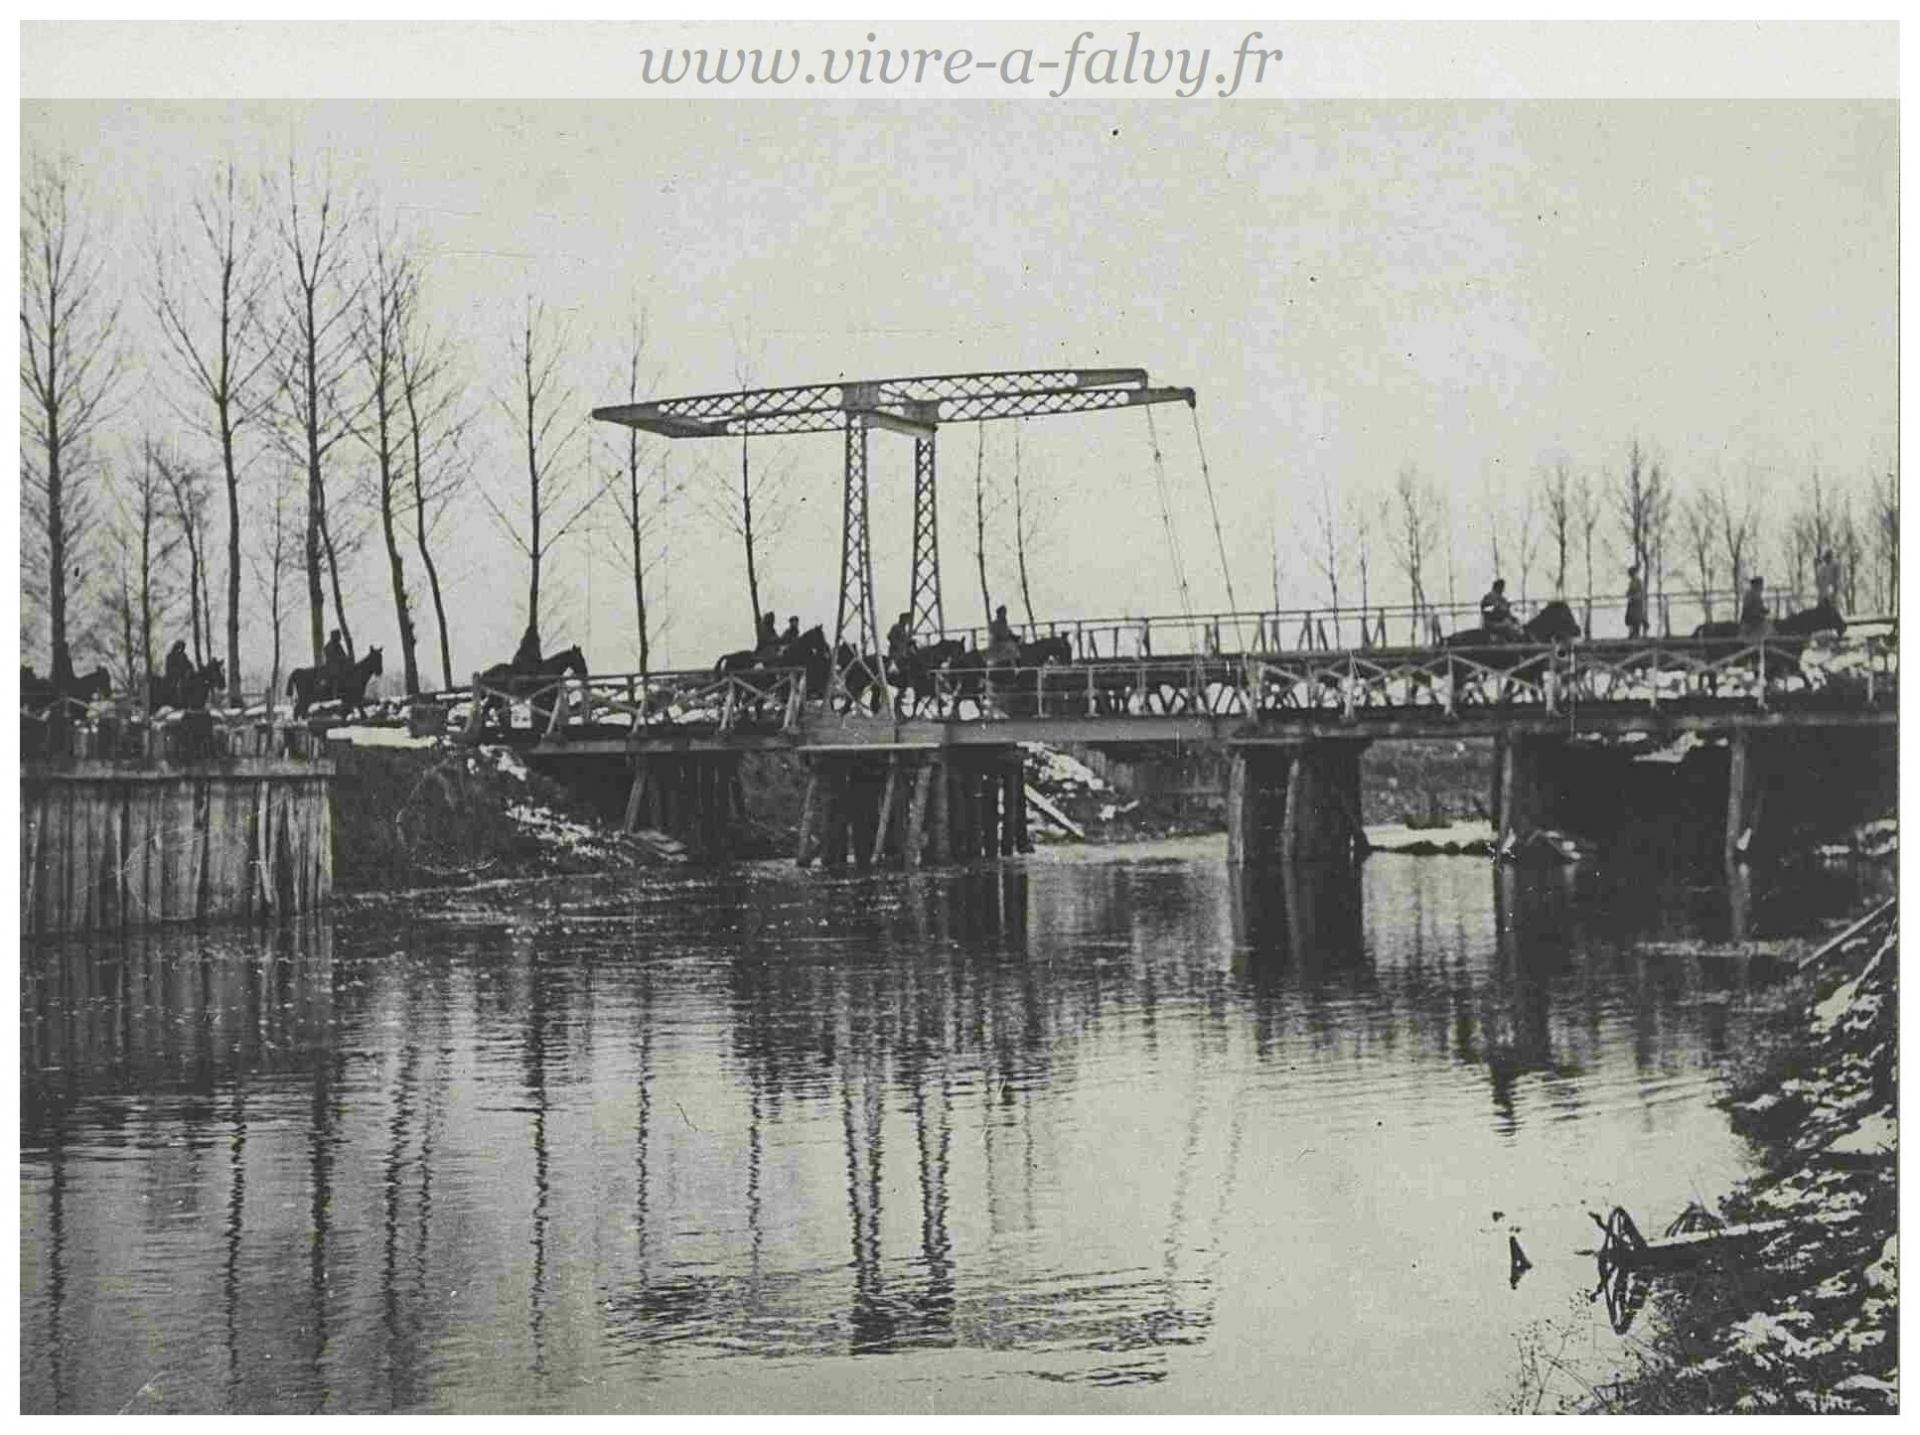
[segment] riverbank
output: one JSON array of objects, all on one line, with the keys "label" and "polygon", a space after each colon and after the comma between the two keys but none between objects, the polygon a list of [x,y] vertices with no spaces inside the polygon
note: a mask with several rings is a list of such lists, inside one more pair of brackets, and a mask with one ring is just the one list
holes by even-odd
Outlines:
[{"label": "riverbank", "polygon": [[1720,1266],[1667,1282],[1638,1371],[1593,1393],[1588,1410],[1611,1413],[1892,1413],[1897,1411],[1897,1016],[1898,912],[1893,904],[1823,956],[1775,1019],[1771,1036],[1734,1076],[1726,1102],[1735,1130],[1754,1145],[1762,1173],[1723,1201],[1718,1214],[1730,1224],[1779,1220],[1788,1225]]},{"label": "riverbank", "polygon": [[630,870],[679,859],[678,845],[654,836],[627,837],[606,824],[594,806],[562,784],[533,771],[510,749],[455,747],[426,740],[365,742],[349,738],[329,743],[337,771],[333,786],[334,882],[340,893],[406,890],[512,878]]}]

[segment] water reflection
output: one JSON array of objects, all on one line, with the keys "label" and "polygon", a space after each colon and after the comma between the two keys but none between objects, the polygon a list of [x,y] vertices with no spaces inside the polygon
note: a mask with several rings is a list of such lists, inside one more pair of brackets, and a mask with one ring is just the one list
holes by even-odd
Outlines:
[{"label": "water reflection", "polygon": [[[1557,1299],[1544,1279],[1508,1290],[1504,1233],[1481,1237],[1467,1204],[1572,1222],[1624,1170],[1644,1206],[1739,1173],[1740,1151],[1711,1107],[1713,1057],[1741,1038],[1753,969],[1636,954],[1637,935],[1702,929],[1698,895],[1680,889],[1622,915],[1604,881],[1455,860],[1377,859],[1355,874],[1316,869],[1232,877],[1205,844],[1045,859],[904,878],[803,877],[775,867],[634,891],[594,882],[378,905],[269,936],[180,934],[34,948],[22,954],[22,1383],[26,1409],[276,1410],[793,1407],[1016,1408],[1061,1385],[1187,1408],[1470,1408],[1510,1352],[1513,1326]],[[1410,1340],[1434,1360],[1380,1359]],[[834,1362],[861,1358],[855,1386]]]}]

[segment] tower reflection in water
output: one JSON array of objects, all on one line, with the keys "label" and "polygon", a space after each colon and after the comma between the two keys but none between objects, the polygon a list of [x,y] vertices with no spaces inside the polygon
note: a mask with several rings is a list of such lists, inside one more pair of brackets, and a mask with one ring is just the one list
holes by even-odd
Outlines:
[{"label": "tower reflection in water", "polygon": [[1217,860],[1057,859],[901,878],[706,877],[655,891],[602,884],[348,913],[269,936],[168,934],[27,949],[22,962],[22,1386],[27,1409],[176,1409],[547,1408],[684,1374],[686,1353],[816,1358],[967,1346],[1046,1380],[1120,1384],[1164,1381],[1180,1348],[1219,1337],[1224,1272],[1263,1258],[1256,1192],[1300,1179],[1272,1156],[1279,1132],[1373,1130],[1376,1116],[1480,1125],[1495,1142],[1611,1107],[1633,1112],[1739,1036],[1734,1004],[1703,998],[1765,979],[1756,967],[1637,951],[1636,933],[1715,930],[1724,918],[1643,901],[1630,931],[1613,896],[1577,874],[1408,858],[1230,876]]}]

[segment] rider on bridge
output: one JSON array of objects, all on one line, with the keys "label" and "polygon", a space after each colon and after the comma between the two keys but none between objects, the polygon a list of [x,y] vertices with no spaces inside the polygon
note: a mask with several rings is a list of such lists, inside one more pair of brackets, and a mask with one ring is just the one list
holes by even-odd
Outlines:
[{"label": "rider on bridge", "polygon": [[1018,658],[1018,644],[1007,617],[1006,605],[1002,604],[997,607],[989,627],[989,642],[987,656],[989,663],[1015,663]]},{"label": "rider on bridge", "polygon": [[1739,621],[1742,636],[1764,636],[1771,624],[1764,594],[1764,579],[1758,575],[1751,578],[1742,602]]},{"label": "rider on bridge", "polygon": [[775,616],[771,610],[762,614],[758,623],[755,652],[764,655],[770,653],[778,647],[780,642]]},{"label": "rider on bridge", "polygon": [[[323,652],[323,667],[328,681],[336,687],[350,673],[352,665],[343,644],[340,630],[331,630]],[[181,649],[181,656],[185,658],[183,645],[175,645]],[[171,670],[171,654],[168,665]]]},{"label": "rider on bridge", "polygon": [[798,641],[801,636],[800,622],[797,615],[790,615],[788,625],[782,637],[783,644],[790,645]]},{"label": "rider on bridge", "polygon": [[194,676],[193,664],[187,653],[185,640],[177,640],[168,653],[164,663],[163,679],[169,690],[177,694],[184,692],[185,686]]},{"label": "rider on bridge", "polygon": [[1504,578],[1496,578],[1490,590],[1480,601],[1480,611],[1483,629],[1505,638],[1516,639],[1524,635],[1513,615],[1511,605],[1505,594]]},{"label": "rider on bridge", "polygon": [[898,669],[903,669],[910,660],[913,649],[910,627],[910,615],[903,611],[887,633],[888,660]]}]

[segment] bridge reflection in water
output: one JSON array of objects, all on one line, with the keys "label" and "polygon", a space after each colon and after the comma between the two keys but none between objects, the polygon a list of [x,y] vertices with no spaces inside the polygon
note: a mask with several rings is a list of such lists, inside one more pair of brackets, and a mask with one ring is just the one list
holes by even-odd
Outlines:
[{"label": "bridge reflection in water", "polygon": [[[1299,868],[1261,884],[1229,878],[1206,843],[1072,856],[916,878],[801,880],[771,868],[635,893],[593,883],[384,905],[268,937],[175,933],[23,953],[22,1386],[26,1409],[791,1408],[921,1408],[1043,1403],[1051,1388],[1168,1386],[1175,1405],[1415,1406],[1428,1397],[1364,1374],[1357,1350],[1415,1329],[1451,1374],[1416,1363],[1441,1406],[1471,1404],[1520,1319],[1561,1298],[1398,1285],[1408,1249],[1462,1281],[1460,1214],[1497,1175],[1500,1201],[1578,1216],[1624,1159],[1646,1204],[1740,1159],[1711,1106],[1710,1058],[1741,1038],[1747,970],[1634,956],[1633,936],[1723,932],[1727,917],[1646,908],[1631,931],[1602,891],[1464,861],[1379,858],[1357,873]],[[841,1357],[887,1354],[851,1396]],[[1234,1381],[1181,1379],[1203,1348]]]}]

